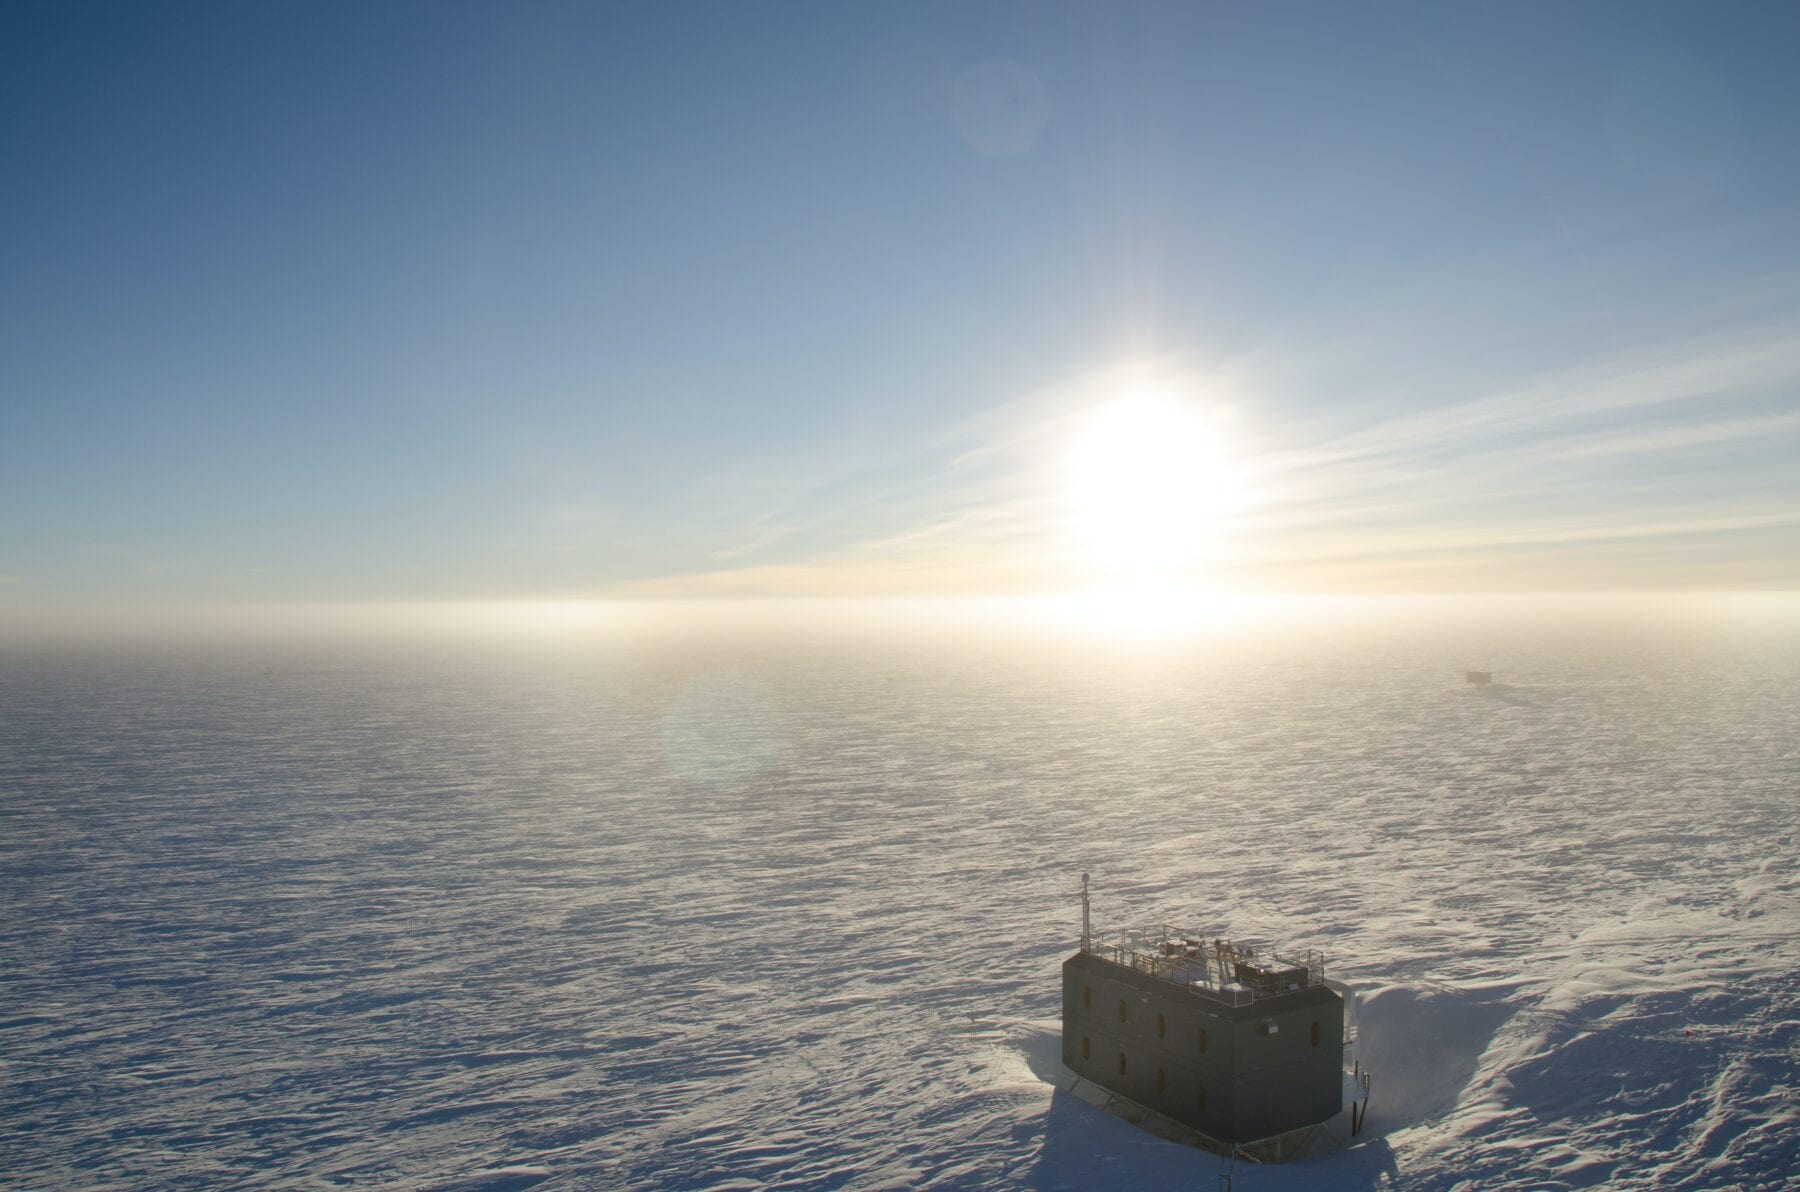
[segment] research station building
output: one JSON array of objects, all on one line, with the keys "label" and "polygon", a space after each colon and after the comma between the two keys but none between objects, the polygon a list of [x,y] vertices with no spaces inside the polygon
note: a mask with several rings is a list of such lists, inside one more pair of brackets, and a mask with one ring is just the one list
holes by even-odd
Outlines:
[{"label": "research station building", "polygon": [[1352,1131],[1361,1126],[1357,1099],[1366,1105],[1368,1078],[1354,1062],[1349,990],[1325,979],[1322,954],[1314,950],[1291,957],[1259,956],[1253,949],[1166,926],[1097,937],[1089,932],[1084,874],[1082,943],[1063,965],[1063,1060],[1079,1077],[1189,1129],[1225,1149],[1272,1141],[1278,1157],[1285,1138],[1291,1150],[1305,1142],[1315,1128],[1350,1107]]}]

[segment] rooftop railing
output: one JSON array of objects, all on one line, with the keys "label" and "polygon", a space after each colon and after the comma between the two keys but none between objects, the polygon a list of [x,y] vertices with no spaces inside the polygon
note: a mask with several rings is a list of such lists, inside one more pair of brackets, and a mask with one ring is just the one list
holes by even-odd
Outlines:
[{"label": "rooftop railing", "polygon": [[1254,948],[1225,939],[1163,924],[1154,929],[1095,933],[1082,950],[1120,965],[1233,1005],[1244,1005],[1325,982],[1324,954],[1315,948],[1292,954],[1277,953],[1259,954]]}]

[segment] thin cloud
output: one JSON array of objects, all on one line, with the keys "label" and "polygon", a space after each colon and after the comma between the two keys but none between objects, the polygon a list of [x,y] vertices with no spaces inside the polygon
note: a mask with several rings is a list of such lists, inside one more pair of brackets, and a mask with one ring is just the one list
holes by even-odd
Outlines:
[{"label": "thin cloud", "polygon": [[1800,411],[1727,419],[1712,422],[1662,427],[1645,431],[1592,437],[1551,450],[1554,457],[1565,460],[1579,460],[1683,450],[1696,447],[1751,440],[1763,442],[1784,437],[1800,429]]},{"label": "thin cloud", "polygon": [[1309,470],[1349,461],[1429,455],[1482,447],[1503,437],[1633,410],[1736,393],[1800,380],[1800,326],[1785,321],[1762,328],[1757,334],[1719,335],[1617,355],[1601,361],[1562,371],[1507,391],[1453,405],[1381,420],[1317,445],[1273,456],[1266,462],[1271,471]]},{"label": "thin cloud", "polygon": [[1767,512],[1751,512],[1709,517],[1684,517],[1667,513],[1653,520],[1628,522],[1604,519],[1580,518],[1551,523],[1433,526],[1385,536],[1365,536],[1351,541],[1335,540],[1291,544],[1264,552],[1255,562],[1292,562],[1352,558],[1368,558],[1489,548],[1686,537],[1795,525],[1800,525],[1800,507]]},{"label": "thin cloud", "polygon": [[[1519,575],[1555,584],[1557,575],[1593,574],[1610,557],[1630,576],[1678,574],[1675,564],[1626,548],[1629,543],[1661,543],[1667,556],[1700,555],[1707,539],[1800,525],[1800,494],[1791,481],[1771,480],[1767,459],[1727,465],[1728,452],[1760,447],[1800,432],[1800,413],[1787,395],[1800,381],[1800,326],[1790,321],[1607,356],[1449,406],[1378,419],[1333,438],[1320,424],[1289,426],[1273,447],[1239,461],[1251,496],[1228,528],[1221,565],[1239,576],[1329,580],[1350,566],[1369,576]],[[1076,415],[1101,387],[1092,381],[1042,391],[958,424],[898,465],[809,492],[712,557],[737,566],[644,582],[658,592],[858,593],[983,590],[1084,582],[1083,564],[1071,544],[1054,461]],[[1620,473],[1632,460],[1664,459],[1654,472]],[[1769,507],[1770,482],[1791,499]],[[1591,557],[1570,558],[1568,548],[1585,544]],[[1704,403],[1703,417],[1675,417]]]}]

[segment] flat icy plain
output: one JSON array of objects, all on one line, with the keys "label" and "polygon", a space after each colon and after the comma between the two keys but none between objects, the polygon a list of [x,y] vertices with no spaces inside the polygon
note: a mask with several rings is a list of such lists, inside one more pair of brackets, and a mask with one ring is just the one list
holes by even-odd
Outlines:
[{"label": "flat icy plain", "polygon": [[[938,1188],[1216,1187],[1221,1159],[1151,1137],[1058,1089],[1058,965],[1075,945],[1079,873],[1094,874],[1097,927],[1170,921],[1263,944],[1324,948],[1330,972],[1363,992],[1362,1054],[1376,1075],[1366,1132],[1283,1167],[1235,1167],[1233,1188],[1800,1187],[1800,620],[1788,613],[1605,616],[1564,621],[1380,618],[1214,633],[1172,644],[914,628],[628,634],[460,644],[232,641],[0,646],[0,1185],[21,1187]],[[1496,670],[1492,689],[1465,687],[1464,666]]]}]

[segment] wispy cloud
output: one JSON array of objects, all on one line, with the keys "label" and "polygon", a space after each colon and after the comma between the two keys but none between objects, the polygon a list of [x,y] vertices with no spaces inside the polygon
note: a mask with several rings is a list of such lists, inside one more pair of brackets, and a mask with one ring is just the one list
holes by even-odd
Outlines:
[{"label": "wispy cloud", "polygon": [[1317,443],[1273,456],[1265,462],[1271,471],[1306,471],[1354,460],[1407,458],[1485,450],[1516,437],[1678,402],[1710,399],[1793,382],[1800,377],[1800,324],[1784,321],[1764,326],[1751,335],[1741,331],[1612,355],[1473,399],[1372,421],[1342,434],[1321,426]]},{"label": "wispy cloud", "polygon": [[[1791,525],[1800,506],[1800,486],[1780,445],[1800,432],[1800,324],[1784,323],[1612,355],[1457,404],[1374,420],[1336,437],[1301,430],[1306,446],[1274,450],[1255,462],[1270,499],[1245,518],[1239,556],[1248,567],[1342,559],[1417,559],[1435,553],[1467,560],[1467,552],[1482,552],[1526,574],[1539,567],[1547,578],[1564,563],[1519,548],[1581,542],[1604,546],[1634,540],[1668,540],[1671,553],[1691,552],[1696,537]],[[1630,583],[1643,561],[1620,556],[1620,583]]]},{"label": "wispy cloud", "polygon": [[1717,421],[1654,427],[1646,430],[1595,435],[1551,449],[1552,457],[1563,460],[1580,460],[1622,455],[1677,451],[1703,446],[1746,441],[1766,443],[1772,439],[1784,439],[1800,433],[1800,412],[1783,412],[1773,414],[1722,419]]},{"label": "wispy cloud", "polygon": [[[1704,544],[1735,535],[1788,532],[1800,523],[1800,483],[1780,445],[1800,434],[1800,323],[1785,321],[1602,356],[1452,403],[1383,415],[1340,410],[1314,421],[1263,429],[1261,450],[1239,461],[1254,496],[1234,519],[1224,565],[1243,583],[1354,582],[1355,576],[1449,583],[1462,574],[1554,586],[1570,574],[1592,575],[1616,559],[1617,583],[1664,582],[1680,556],[1743,580],[1744,567],[1723,568]],[[1074,413],[1095,393],[1092,383],[1044,392],[961,423],[899,466],[800,496],[713,555],[717,570],[647,582],[656,591],[867,592],[1054,586],[1081,582],[1083,563],[1071,549],[1055,462]]]}]

